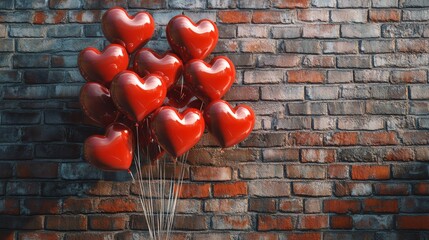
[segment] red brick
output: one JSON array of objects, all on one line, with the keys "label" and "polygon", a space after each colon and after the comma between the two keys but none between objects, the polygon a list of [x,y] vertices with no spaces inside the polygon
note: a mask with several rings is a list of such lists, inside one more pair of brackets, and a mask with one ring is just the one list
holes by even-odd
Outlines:
[{"label": "red brick", "polygon": [[365,145],[375,146],[382,145],[395,145],[399,144],[398,140],[396,137],[396,133],[394,132],[363,132],[365,133],[361,133],[360,140],[360,144]]},{"label": "red brick", "polygon": [[417,230],[429,230],[429,223],[428,225],[429,219],[429,215],[408,216],[404,215],[400,215],[396,217],[397,225],[397,229]]},{"label": "red brick", "polygon": [[[111,233],[105,233],[99,232],[95,233],[91,232],[78,232],[74,233],[66,233],[64,237],[65,240],[100,240],[113,239],[113,234]],[[127,238],[130,239],[132,238]]]},{"label": "red brick", "polygon": [[[276,233],[263,233],[252,232],[248,233],[240,234],[240,239],[253,240],[262,240],[260,239],[267,240],[278,240],[279,238],[278,234]],[[200,240],[202,240],[202,237],[201,239],[197,238]],[[222,239],[224,238],[220,238],[218,239]],[[213,238],[216,239],[216,237]]]},{"label": "red brick", "polygon": [[[62,235],[58,233],[52,232],[34,232],[36,233],[28,232],[23,232],[19,233],[19,240],[35,240],[39,239],[48,240],[58,240],[62,239]],[[2,240],[1,236],[0,234],[0,237]]]},{"label": "red brick", "polygon": [[403,148],[397,147],[399,148],[389,149],[387,152],[384,158],[385,161],[413,161],[414,159],[414,153],[413,149],[409,148]]},{"label": "red brick", "polygon": [[414,186],[414,194],[419,195],[429,195],[429,183],[425,183],[421,182],[423,183],[416,183]]},{"label": "red brick", "polygon": [[378,165],[354,165],[356,166],[352,166],[352,170],[351,175],[352,173],[352,179],[357,180],[382,180],[389,179],[390,177],[390,167],[385,165],[382,166]]},{"label": "red brick", "polygon": [[282,216],[274,215],[259,215],[258,218],[258,229],[259,231],[280,230],[292,230],[293,228],[292,219],[290,216],[286,216],[280,215]]},{"label": "red brick", "polygon": [[128,219],[128,217],[124,216],[90,216],[89,219],[89,227],[93,230],[120,230],[125,229]]},{"label": "red brick", "polygon": [[298,223],[297,228],[299,229],[308,230],[312,230],[323,229],[328,227],[328,216],[326,215],[300,215],[298,219]]},{"label": "red brick", "polygon": [[27,214],[59,214],[61,210],[61,203],[59,199],[34,198],[28,198],[24,200],[23,205],[22,211],[26,213]]},{"label": "red brick", "polygon": [[363,211],[369,213],[373,213],[371,212],[378,213],[395,213],[399,212],[398,201],[399,200],[393,199],[377,199],[372,198],[368,199],[365,199],[363,203],[364,207],[363,206]]},{"label": "red brick", "polygon": [[392,83],[400,84],[403,83],[425,83],[427,78],[426,71],[418,70],[409,70],[405,71],[393,71],[392,74],[392,80],[391,78]]},{"label": "red brick", "polygon": [[[210,184],[202,184],[184,183],[186,184],[182,184],[179,196],[181,198],[208,198],[210,194]],[[178,190],[176,186],[175,184],[176,191],[177,190]]]},{"label": "red brick", "polygon": [[332,229],[352,229],[353,225],[353,221],[351,217],[346,215],[339,215],[335,216],[331,216],[330,219],[330,225]]},{"label": "red brick", "polygon": [[337,164],[335,165],[329,165],[328,168],[328,178],[335,179],[344,179],[349,177],[349,166],[347,165]]},{"label": "red brick", "polygon": [[322,238],[322,234],[320,233],[315,233],[317,232],[312,233],[308,232],[298,233],[298,232],[296,233],[290,233],[286,234],[288,240],[321,240]]},{"label": "red brick", "polygon": [[62,216],[46,216],[45,228],[51,230],[86,230],[87,228],[87,220],[86,216],[80,215],[69,216],[65,215],[60,215]]},{"label": "red brick", "polygon": [[[85,192],[90,195],[103,196],[124,195],[128,195],[129,193],[130,187],[130,183],[124,182],[104,181],[97,181],[96,183],[90,184],[88,190]],[[134,185],[138,185],[137,183]],[[132,193],[136,193],[138,192],[134,192]]]},{"label": "red brick", "polygon": [[219,11],[218,13],[218,17],[220,21],[220,22],[227,23],[249,23],[251,19],[251,12],[249,11],[243,11],[229,10],[225,10],[223,11]]},{"label": "red brick", "polygon": [[358,133],[356,132],[337,132],[326,137],[326,144],[329,145],[344,146],[357,145],[358,139]]},{"label": "red brick", "polygon": [[232,172],[231,168],[227,167],[192,167],[191,170],[191,175],[193,180],[198,181],[226,181],[231,180],[232,176]]},{"label": "red brick", "polygon": [[254,23],[281,23],[282,21],[282,16],[283,12],[279,11],[255,11],[253,12],[252,21]]},{"label": "red brick", "polygon": [[398,196],[408,195],[409,193],[409,188],[408,184],[404,183],[378,183],[374,184],[374,191],[376,195],[396,196],[400,195]]},{"label": "red brick", "polygon": [[332,193],[332,188],[331,183],[327,182],[316,182],[312,181],[314,182],[294,182],[293,185],[293,191],[295,195],[302,196],[330,196]]},{"label": "red brick", "polygon": [[68,198],[63,201],[63,212],[68,213],[75,213],[73,214],[82,213],[87,213],[94,212],[98,205],[99,201],[94,201],[94,199],[92,198]]},{"label": "red brick", "polygon": [[216,197],[235,197],[247,195],[247,183],[245,182],[234,182],[232,183],[215,183],[213,186],[213,196]]},{"label": "red brick", "polygon": [[374,9],[369,11],[369,17],[371,21],[376,22],[396,22],[400,21],[400,15],[401,11],[400,10],[388,9],[384,10],[386,9],[380,10],[381,9],[374,10]]},{"label": "red brick", "polygon": [[279,209],[280,211],[285,212],[290,212],[299,213],[303,211],[303,203],[302,199],[282,199],[281,201],[280,199]]},{"label": "red brick", "polygon": [[281,8],[308,8],[310,5],[311,0],[293,0],[289,1],[281,0],[273,0],[272,2],[274,7]]},{"label": "red brick", "polygon": [[272,53],[276,52],[277,48],[277,44],[276,41],[272,40],[266,40],[268,39],[260,40],[256,39],[250,40],[245,39],[247,40],[241,40],[241,51],[243,52],[256,53]]},{"label": "red brick", "polygon": [[292,132],[291,135],[291,137],[296,145],[301,146],[319,146],[323,145],[323,135],[319,133],[307,132]]},{"label": "red brick", "polygon": [[335,150],[331,149],[302,149],[301,154],[301,162],[305,162],[324,163],[330,163],[335,161],[335,156],[336,154]]},{"label": "red brick", "polygon": [[250,199],[249,200],[249,211],[258,212],[268,213],[272,213],[276,212],[276,200],[271,198],[252,198]]},{"label": "red brick", "polygon": [[325,73],[321,71],[311,70],[289,70],[287,73],[289,83],[323,83],[325,80]]},{"label": "red brick", "polygon": [[333,213],[356,213],[360,211],[361,207],[360,202],[357,200],[344,200],[328,199],[330,200],[325,200],[323,203],[323,210],[324,212]]},{"label": "red brick", "polygon": [[230,101],[245,101],[243,100],[251,101],[255,101],[259,100],[259,87],[249,86],[233,86],[226,94],[224,97],[225,100]]},{"label": "red brick", "polygon": [[136,200],[135,200],[128,198],[107,198],[109,199],[104,199],[100,200],[100,201],[97,208],[100,212],[108,213],[127,212],[134,212],[138,210],[139,205]]}]

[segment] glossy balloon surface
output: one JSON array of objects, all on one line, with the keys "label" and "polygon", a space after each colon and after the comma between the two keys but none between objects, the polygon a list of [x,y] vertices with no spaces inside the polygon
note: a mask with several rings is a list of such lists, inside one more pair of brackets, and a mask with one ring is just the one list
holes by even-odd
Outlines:
[{"label": "glossy balloon surface", "polygon": [[203,105],[203,103],[200,99],[195,96],[190,88],[185,85],[174,85],[167,93],[167,95],[164,101],[164,105],[170,106],[176,108],[180,112],[182,112],[189,108],[202,109]]},{"label": "glossy balloon surface", "polygon": [[91,82],[83,85],[80,92],[80,103],[85,114],[96,123],[101,126],[106,126],[114,122],[117,116],[118,116],[118,112],[114,105],[112,98],[111,98],[109,90],[103,86],[97,83],[91,83]]},{"label": "glossy balloon surface", "polygon": [[128,170],[131,165],[133,157],[133,140],[132,131],[124,125],[116,123],[111,125],[107,128],[105,136],[101,135],[95,135],[88,138],[87,139],[84,144],[84,156],[87,161],[93,165],[103,170]]},{"label": "glossy balloon surface", "polygon": [[113,81],[110,89],[112,98],[115,104],[119,110],[126,114],[128,118],[136,122],[140,122],[148,115],[162,105],[167,92],[166,84],[162,80],[161,76],[155,74],[151,74],[141,79],[136,73],[127,70],[118,74]]},{"label": "glossy balloon surface", "polygon": [[81,74],[87,81],[92,82],[97,82],[109,88],[109,86],[115,75],[122,71],[127,69],[129,61],[128,53],[123,46],[116,44],[109,44],[101,53],[97,48],[88,47],[81,51],[78,57],[78,64]]},{"label": "glossy balloon surface", "polygon": [[178,15],[171,19],[168,24],[166,29],[167,39],[171,48],[172,48],[174,52],[178,54],[184,62],[186,62],[192,59],[204,59],[213,51],[218,41],[218,30],[216,26],[212,21],[205,19],[200,21],[196,24],[186,16],[182,15]]},{"label": "glossy balloon surface", "polygon": [[152,49],[144,48],[137,52],[134,58],[133,68],[136,73],[143,77],[149,74],[153,73],[157,74],[162,75],[167,86],[168,89],[175,84],[182,74],[183,70],[183,65],[181,60],[175,54],[167,52],[162,55],[159,55],[151,50]]},{"label": "glossy balloon surface", "polygon": [[222,100],[218,100],[209,104],[205,109],[204,114],[204,118],[209,131],[219,142],[222,147],[230,147],[242,141],[250,134],[253,129],[255,121],[255,116],[253,110],[249,106],[245,105],[238,105],[237,107],[233,108],[226,102]]},{"label": "glossy balloon surface", "polygon": [[186,64],[185,68],[184,77],[186,83],[188,84],[198,97],[206,102],[212,102],[210,101],[221,99],[227,92],[231,87],[235,80],[235,68],[231,60],[226,57],[220,56],[215,58],[208,64],[202,60],[192,60]]},{"label": "glossy balloon surface", "polygon": [[201,112],[195,109],[188,109],[182,115],[174,108],[167,106],[163,106],[155,112],[152,120],[151,127],[154,132],[158,142],[166,151],[174,157],[178,157],[182,155],[192,148],[200,139],[204,132],[204,120]]},{"label": "glossy balloon surface", "polygon": [[139,12],[134,16],[130,16],[123,8],[115,7],[105,12],[102,18],[101,25],[102,23],[102,30],[106,38],[112,43],[117,43],[123,45],[130,54],[147,43],[151,38],[154,32],[155,28],[155,24],[153,18],[149,13],[145,12]]}]

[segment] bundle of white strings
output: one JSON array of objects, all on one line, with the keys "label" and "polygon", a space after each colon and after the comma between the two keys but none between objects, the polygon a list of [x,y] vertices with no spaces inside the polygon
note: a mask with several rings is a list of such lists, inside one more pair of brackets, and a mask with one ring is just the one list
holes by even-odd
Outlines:
[{"label": "bundle of white strings", "polygon": [[[138,184],[138,191],[140,203],[142,207],[147,226],[151,240],[169,240],[173,226],[177,202],[183,183],[186,168],[185,164],[187,157],[187,153],[178,158],[171,161],[166,157],[155,161],[156,163],[143,166],[142,162],[148,162],[149,156],[140,156],[138,133],[137,136],[137,153],[135,156],[134,162],[136,169],[136,178],[131,174],[134,184]],[[167,176],[166,168],[171,166],[170,173],[171,176]],[[166,164],[167,160],[171,163]]]}]

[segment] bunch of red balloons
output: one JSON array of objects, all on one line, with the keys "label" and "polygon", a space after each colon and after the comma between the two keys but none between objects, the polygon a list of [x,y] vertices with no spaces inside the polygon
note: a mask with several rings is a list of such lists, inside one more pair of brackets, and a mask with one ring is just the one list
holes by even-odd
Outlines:
[{"label": "bunch of red balloons", "polygon": [[235,68],[231,60],[223,56],[216,57],[207,64],[204,60],[214,49],[218,40],[218,29],[212,21],[205,19],[195,24],[185,15],[178,15],[171,19],[166,28],[166,34],[171,50],[159,55],[148,48],[142,48],[151,38],[155,29],[155,22],[148,12],[140,12],[131,17],[123,8],[114,7],[108,10],[102,17],[102,30],[105,36],[111,43],[102,52],[92,47],[84,49],[79,55],[78,60],[79,70],[87,82],[81,89],[80,100],[84,113],[99,126],[107,127],[105,135],[93,135],[84,142],[84,156],[87,161],[104,170],[128,170],[132,162],[135,147],[140,148],[152,161],[160,158],[165,151],[175,158],[181,156],[194,146],[201,138],[207,125],[208,130],[218,141],[222,147],[230,147],[244,140],[254,128],[255,116],[253,111],[249,106],[241,105],[234,107],[222,99],[235,80]]}]

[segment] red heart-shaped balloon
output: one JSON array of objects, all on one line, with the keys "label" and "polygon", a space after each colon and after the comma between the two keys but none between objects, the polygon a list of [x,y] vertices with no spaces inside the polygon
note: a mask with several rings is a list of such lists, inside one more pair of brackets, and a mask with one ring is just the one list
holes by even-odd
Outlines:
[{"label": "red heart-shaped balloon", "polygon": [[97,83],[90,82],[83,85],[80,92],[80,103],[85,114],[96,123],[101,126],[106,126],[114,122],[119,113],[115,107],[112,99],[111,98],[109,90],[103,86]]},{"label": "red heart-shaped balloon", "polygon": [[115,75],[122,71],[127,69],[129,61],[128,53],[125,48],[120,45],[116,44],[110,44],[101,52],[97,49],[92,47],[88,47],[81,51],[78,57],[78,64],[81,74],[87,81],[100,83],[107,87],[109,86]]},{"label": "red heart-shaped balloon", "polygon": [[209,64],[208,64],[201,60],[196,59],[192,60],[186,64],[185,68],[184,77],[185,81],[192,89],[199,98],[207,102],[210,102],[222,98],[231,87],[235,80],[235,68],[231,60],[223,56],[213,58]]},{"label": "red heart-shaped balloon", "polygon": [[140,47],[144,45],[149,41],[153,34],[155,29],[155,24],[153,18],[149,13],[145,12],[138,12],[135,16],[131,16],[122,8],[118,7],[114,7],[105,12],[101,20],[102,30],[105,36],[109,41],[113,43],[117,43],[123,45],[130,54]]},{"label": "red heart-shaped balloon", "polygon": [[101,135],[95,135],[88,138],[84,144],[84,156],[87,161],[93,165],[103,170],[127,170],[130,168],[133,157],[133,141],[132,132],[129,128],[122,124],[114,123],[107,128],[105,136]]},{"label": "red heart-shaped balloon", "polygon": [[147,48],[143,48],[136,53],[134,58],[133,69],[137,73],[142,77],[148,74],[153,73],[157,74],[162,75],[167,86],[168,89],[175,84],[182,74],[183,68],[183,64],[181,60],[175,54],[167,52],[162,55],[161,56],[151,50]]},{"label": "red heart-shaped balloon", "polygon": [[139,144],[144,156],[151,162],[153,162],[157,160],[163,156],[165,152],[158,143],[153,132],[150,127],[150,122],[151,120],[148,116],[139,127]]},{"label": "red heart-shaped balloon", "polygon": [[181,114],[174,108],[167,106],[163,106],[155,112],[152,120],[151,127],[159,144],[169,153],[174,157],[177,157],[182,155],[194,146],[200,139],[204,132],[205,125],[203,117],[200,111],[192,108],[188,109],[182,114]]},{"label": "red heart-shaped balloon", "polygon": [[119,110],[126,114],[128,118],[136,122],[140,122],[148,115],[162,105],[167,92],[166,86],[161,76],[154,74],[150,74],[143,78],[140,78],[136,73],[126,70],[117,75],[112,82],[110,90],[113,101]]},{"label": "red heart-shaped balloon", "polygon": [[171,19],[167,25],[166,32],[167,39],[172,50],[179,55],[184,62],[186,62],[192,59],[204,59],[212,52],[216,45],[218,40],[218,30],[216,26],[212,21],[205,19],[201,20],[196,24],[186,16],[182,15],[178,15]]},{"label": "red heart-shaped balloon", "polygon": [[245,105],[239,105],[233,109],[226,101],[221,100],[217,100],[210,103],[206,108],[204,112],[204,118],[207,125],[209,131],[219,142],[222,147],[229,147],[234,145],[242,141],[250,134],[253,129],[255,121],[255,116],[253,110],[249,106]]},{"label": "red heart-shaped balloon", "polygon": [[164,101],[164,105],[170,106],[176,108],[180,112],[182,112],[187,109],[190,108],[200,109],[201,110],[203,106],[203,102],[198,98],[194,95],[191,89],[185,85],[174,85],[167,93],[167,95]]}]

